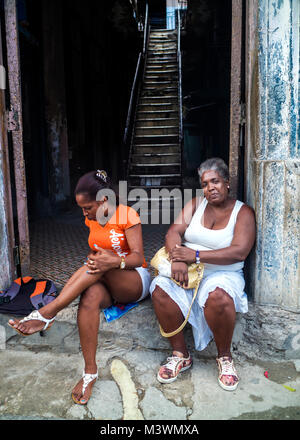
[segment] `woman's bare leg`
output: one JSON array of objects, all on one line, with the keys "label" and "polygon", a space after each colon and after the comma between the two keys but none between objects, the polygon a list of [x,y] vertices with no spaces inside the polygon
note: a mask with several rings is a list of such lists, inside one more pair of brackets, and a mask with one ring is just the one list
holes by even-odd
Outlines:
[{"label": "woman's bare leg", "polygon": [[[154,307],[155,312],[159,322],[164,331],[168,333],[173,331],[177,329],[184,321],[184,317],[180,309],[177,304],[173,301],[165,291],[158,286],[157,285],[152,295],[152,299]],[[168,338],[173,349],[173,351],[179,352],[183,354],[183,357],[188,357],[189,354],[186,345],[184,337],[183,331],[182,331],[172,337]]]},{"label": "woman's bare leg", "polygon": [[[38,310],[44,318],[51,319],[60,311],[66,307],[84,291],[102,278],[103,273],[93,274],[87,274],[86,266],[82,266],[72,277],[72,281],[70,280],[66,284],[57,298],[47,305]],[[37,320],[32,320],[22,323],[17,320],[11,320],[8,322],[24,334],[31,334],[36,332],[42,330],[45,324],[41,321]]]},{"label": "woman's bare leg", "polygon": [[[212,293],[211,291],[205,304],[204,311],[205,318],[214,336],[214,340],[216,344],[218,352],[218,357],[222,357],[225,356],[231,358],[231,343],[235,325],[236,313],[233,299],[222,289],[217,287]],[[223,379],[224,385],[233,385],[236,381],[236,377],[232,376],[227,376]]]},{"label": "woman's bare leg", "polygon": [[[117,269],[105,273],[100,281],[95,283],[82,294],[79,305],[77,321],[78,323],[81,346],[85,364],[85,373],[94,374],[97,372],[96,353],[98,342],[98,334],[100,319],[99,309],[103,309],[108,307],[112,304],[114,295],[114,300],[124,303],[134,301],[139,299],[142,293],[142,283],[137,271],[133,270],[122,271]],[[84,405],[90,397],[95,380],[88,385],[83,396],[82,394],[82,378],[73,389],[72,393],[76,400]]]},{"label": "woman's bare leg", "polygon": [[212,293],[211,291],[204,307],[204,314],[208,325],[213,333],[218,352],[218,357],[227,356],[231,357],[231,343],[235,325],[236,313],[233,300],[223,289],[217,288]]},{"label": "woman's bare leg", "polygon": [[[100,310],[109,307],[112,303],[112,299],[106,287],[101,282],[97,282],[86,290],[81,296],[78,311],[77,320],[79,331],[80,341],[85,365],[84,370],[86,374],[94,374],[97,372],[96,353],[98,342],[98,335],[100,319]],[[94,380],[86,388],[84,395],[82,395],[82,389],[83,381],[81,379],[72,391],[74,398],[84,404],[90,397]]]}]

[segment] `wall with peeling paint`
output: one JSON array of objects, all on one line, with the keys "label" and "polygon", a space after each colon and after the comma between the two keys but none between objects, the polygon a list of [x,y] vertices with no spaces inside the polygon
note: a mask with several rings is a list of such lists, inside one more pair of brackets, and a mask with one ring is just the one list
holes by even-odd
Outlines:
[{"label": "wall with peeling paint", "polygon": [[249,20],[249,35],[255,26],[256,33],[252,35],[255,39],[248,46],[248,111],[247,122],[248,126],[247,193],[248,203],[255,208],[257,219],[257,245],[251,261],[251,288],[254,300],[257,304],[277,305],[287,310],[300,312],[300,266],[299,262],[300,234],[300,168],[299,127],[299,36],[300,2],[296,0],[250,0],[249,10],[252,14]]},{"label": "wall with peeling paint", "polygon": [[4,191],[3,166],[2,153],[0,150],[0,290],[6,288],[10,283],[10,268],[8,264],[9,259],[8,248],[9,250],[8,240],[8,236],[6,226],[6,215],[4,201],[5,200]]}]

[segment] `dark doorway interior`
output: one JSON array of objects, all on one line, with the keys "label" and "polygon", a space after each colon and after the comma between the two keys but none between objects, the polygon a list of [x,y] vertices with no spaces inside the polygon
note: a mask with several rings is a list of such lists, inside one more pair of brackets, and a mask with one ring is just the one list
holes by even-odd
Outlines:
[{"label": "dark doorway interior", "polygon": [[184,173],[189,185],[198,185],[197,168],[202,161],[209,157],[217,156],[223,158],[228,164],[229,152],[230,110],[230,80],[231,58],[231,0],[189,0],[184,29],[182,33],[183,87],[184,129]]},{"label": "dark doorway interior", "polygon": [[[73,202],[73,191],[79,177],[86,172],[98,168],[105,169],[114,180],[123,179],[123,162],[128,154],[122,147],[122,143],[131,87],[142,37],[138,31],[131,4],[126,0],[114,0],[107,2],[92,0],[84,2],[77,0],[18,0],[18,10],[24,130],[24,151],[26,170],[29,218],[33,219],[41,216],[54,214],[59,210],[68,209]],[[69,190],[64,192],[57,186],[54,198],[52,181],[57,172],[54,161],[55,139],[49,140],[49,132],[59,129],[59,123],[64,127],[64,139],[58,137],[58,143],[67,143],[67,154],[59,159],[63,164],[58,172],[63,173],[65,168],[68,172]],[[52,123],[48,108],[52,114],[57,113],[57,120]],[[57,108],[52,107],[57,100]]]},{"label": "dark doorway interior", "polygon": [[[127,0],[112,0],[108,2],[69,0],[18,0],[19,29],[23,103],[24,147],[28,196],[29,219],[56,213],[59,209],[69,209],[73,201],[73,191],[78,178],[85,172],[99,168],[106,169],[110,176],[116,181],[124,178],[127,153],[122,146],[130,93],[135,71],[138,54],[143,41],[143,33],[139,31],[131,3]],[[184,174],[187,186],[198,186],[197,167],[206,157],[219,156],[228,162],[229,148],[231,20],[231,0],[188,0],[182,35],[184,133]],[[63,95],[63,111],[60,107],[52,113],[62,112],[61,122],[65,130],[64,138],[67,148],[64,157],[60,158],[69,175],[64,178],[69,181],[69,188],[63,193],[59,184],[53,197],[53,182],[56,170],[53,164],[54,147],[49,145],[49,121],[46,117],[46,110],[50,100],[54,103],[62,98],[54,93]],[[166,2],[152,0],[149,4],[150,18],[166,18]],[[53,84],[60,85],[55,92],[47,85],[53,74],[56,78]],[[49,18],[47,8],[55,2],[54,16]],[[56,15],[61,17],[60,25]]]}]

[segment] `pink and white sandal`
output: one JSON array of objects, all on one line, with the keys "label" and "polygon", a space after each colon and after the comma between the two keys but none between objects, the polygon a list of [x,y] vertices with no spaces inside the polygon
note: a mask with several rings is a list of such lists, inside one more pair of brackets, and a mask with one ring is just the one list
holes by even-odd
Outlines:
[{"label": "pink and white sandal", "polygon": [[[188,358],[178,356],[173,353],[173,355],[167,358],[167,362],[159,369],[157,376],[157,380],[161,383],[170,383],[176,380],[180,372],[182,372],[188,369],[192,366],[192,360],[190,354]],[[168,378],[162,377],[163,374],[168,376]]]},{"label": "pink and white sandal", "polygon": [[[239,382],[239,378],[236,371],[232,358],[228,356],[224,356],[216,359],[218,365],[219,371],[218,381],[220,386],[225,390],[230,391],[234,391],[237,387]],[[232,382],[231,384],[227,384],[223,381],[226,377],[229,378],[227,379],[232,378]]]}]

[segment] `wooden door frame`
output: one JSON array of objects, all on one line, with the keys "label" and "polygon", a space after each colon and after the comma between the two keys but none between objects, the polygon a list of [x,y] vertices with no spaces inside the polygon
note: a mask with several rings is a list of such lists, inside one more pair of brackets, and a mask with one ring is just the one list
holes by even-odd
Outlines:
[{"label": "wooden door frame", "polygon": [[25,166],[23,146],[23,131],[22,108],[21,81],[18,26],[16,0],[4,0],[5,22],[7,53],[7,61],[10,109],[8,113],[9,117],[9,123],[7,128],[11,133],[13,155],[14,173],[16,196],[17,220],[17,228],[18,232],[17,243],[20,265],[22,276],[28,275],[30,268],[30,247],[28,218],[27,195]]}]

